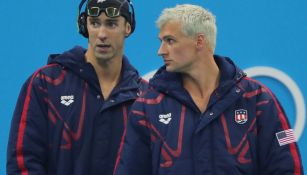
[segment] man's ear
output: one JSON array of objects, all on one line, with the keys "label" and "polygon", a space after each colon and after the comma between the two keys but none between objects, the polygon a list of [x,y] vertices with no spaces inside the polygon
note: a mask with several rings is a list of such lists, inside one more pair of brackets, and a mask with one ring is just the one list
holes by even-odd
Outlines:
[{"label": "man's ear", "polygon": [[205,38],[204,34],[198,34],[196,38],[196,47],[197,49],[201,49],[201,48],[205,47],[206,42],[206,38]]},{"label": "man's ear", "polygon": [[207,50],[211,52],[213,52],[211,48],[207,39],[204,34],[198,34],[196,40],[196,47],[197,49],[201,49],[205,48]]},{"label": "man's ear", "polygon": [[125,29],[125,37],[128,37],[130,35],[131,31],[131,26],[129,22],[126,22]]}]

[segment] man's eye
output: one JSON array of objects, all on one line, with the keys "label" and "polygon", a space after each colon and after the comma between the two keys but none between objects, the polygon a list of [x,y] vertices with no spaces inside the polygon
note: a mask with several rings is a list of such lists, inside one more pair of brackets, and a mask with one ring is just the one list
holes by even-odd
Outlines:
[{"label": "man's eye", "polygon": [[106,23],[106,27],[107,26],[111,28],[117,27],[117,22],[113,21],[109,21]]},{"label": "man's eye", "polygon": [[176,41],[175,40],[171,38],[167,38],[166,41],[168,44],[172,44]]},{"label": "man's eye", "polygon": [[100,23],[99,23],[95,21],[91,21],[90,23],[94,28],[95,26],[95,28],[100,26]]}]

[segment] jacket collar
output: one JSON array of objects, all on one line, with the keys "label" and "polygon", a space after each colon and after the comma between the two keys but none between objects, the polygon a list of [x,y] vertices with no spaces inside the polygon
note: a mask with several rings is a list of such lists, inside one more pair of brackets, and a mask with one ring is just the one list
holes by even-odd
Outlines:
[{"label": "jacket collar", "polygon": [[[92,86],[99,92],[101,93],[100,87],[97,75],[92,65],[85,61],[85,54],[86,50],[78,45],[70,50],[65,52],[62,54],[53,54],[49,56],[48,60],[48,64],[57,63],[61,65],[64,69],[68,69],[78,76],[83,79]],[[127,57],[123,56],[122,60],[123,62],[120,80],[117,86],[113,90],[110,96],[111,96],[124,91],[135,91],[131,95],[135,93],[138,89],[141,82],[141,78],[138,73],[136,69],[130,64]]]},{"label": "jacket collar", "polygon": [[[188,92],[184,89],[182,81],[181,74],[179,73],[167,72],[165,65],[159,69],[151,80],[150,79],[149,85],[159,91],[167,94],[180,101],[184,104],[188,105],[196,109],[196,107],[193,101]],[[215,62],[216,62],[221,72],[221,77],[219,82],[219,86],[217,88],[215,92],[221,97],[225,95],[237,82],[241,80],[241,78],[245,76],[245,73],[241,69],[236,66],[230,58],[214,55]]]}]

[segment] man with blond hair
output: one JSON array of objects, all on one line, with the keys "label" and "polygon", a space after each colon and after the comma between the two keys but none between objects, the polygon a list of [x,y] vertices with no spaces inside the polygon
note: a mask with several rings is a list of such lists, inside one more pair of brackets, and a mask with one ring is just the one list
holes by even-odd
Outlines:
[{"label": "man with blond hair", "polygon": [[132,108],[128,123],[124,146],[121,152],[120,164],[116,171],[117,175],[205,175],[209,174],[224,175],[284,175],[289,174],[302,175],[303,171],[300,155],[293,132],[280,104],[272,92],[266,87],[255,80],[250,78],[239,68],[233,62],[230,58],[214,55],[216,40],[216,30],[215,18],[212,13],[199,6],[186,4],[165,9],[157,21],[157,25],[160,30],[159,36],[161,43],[158,53],[163,59],[165,65],[161,67],[150,81],[148,91],[138,98]]}]

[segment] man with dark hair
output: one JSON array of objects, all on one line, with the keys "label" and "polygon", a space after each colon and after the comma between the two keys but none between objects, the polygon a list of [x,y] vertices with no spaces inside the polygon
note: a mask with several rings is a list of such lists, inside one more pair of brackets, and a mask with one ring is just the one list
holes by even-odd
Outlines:
[{"label": "man with dark hair", "polygon": [[32,175],[36,174],[77,175],[112,175],[118,152],[124,134],[127,117],[131,105],[140,93],[140,88],[145,85],[135,69],[129,63],[127,57],[123,55],[125,38],[133,32],[135,27],[134,10],[130,0],[90,0],[86,5],[85,12],[80,13],[85,0],[80,3],[78,20],[79,32],[88,39],[88,49],[77,46],[62,54],[56,54],[50,55],[47,65],[37,70],[25,83],[20,93],[12,121],[7,154],[7,175]]}]

